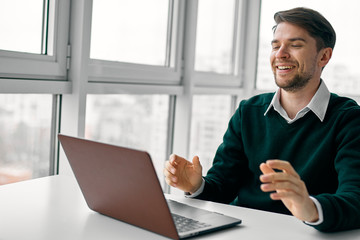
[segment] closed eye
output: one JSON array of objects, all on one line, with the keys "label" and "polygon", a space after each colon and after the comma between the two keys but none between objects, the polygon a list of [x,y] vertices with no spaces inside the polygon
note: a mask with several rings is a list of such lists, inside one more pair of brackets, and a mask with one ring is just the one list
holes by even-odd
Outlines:
[{"label": "closed eye", "polygon": [[272,48],[273,50],[281,48],[280,47],[280,45],[274,44],[272,44]]}]

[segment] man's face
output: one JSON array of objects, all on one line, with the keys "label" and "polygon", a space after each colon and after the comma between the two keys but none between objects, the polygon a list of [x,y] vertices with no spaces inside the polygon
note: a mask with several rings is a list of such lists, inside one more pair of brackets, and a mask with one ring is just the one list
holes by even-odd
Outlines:
[{"label": "man's face", "polygon": [[274,33],[274,37],[272,43],[272,50],[270,60],[276,83],[279,87],[287,91],[296,91],[306,86],[308,82],[314,79],[319,79],[321,74],[321,68],[319,65],[320,58],[316,46],[316,40],[308,34],[308,32],[304,29],[295,25],[285,22],[278,24],[278,25]]}]

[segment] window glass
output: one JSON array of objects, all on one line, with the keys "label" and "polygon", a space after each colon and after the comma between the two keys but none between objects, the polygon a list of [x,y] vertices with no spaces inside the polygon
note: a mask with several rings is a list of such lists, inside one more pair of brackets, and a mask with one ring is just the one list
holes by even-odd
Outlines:
[{"label": "window glass", "polygon": [[203,175],[210,168],[218,146],[222,143],[222,139],[225,132],[232,113],[231,104],[231,96],[223,95],[195,95],[193,99],[190,147],[190,156],[188,157],[190,162],[195,155],[199,156],[201,164],[203,167]]},{"label": "window glass", "polygon": [[[274,23],[273,16],[275,12],[296,7],[308,7],[318,11],[331,23],[337,34],[337,39],[332,58],[329,63],[323,70],[322,77],[330,91],[347,94],[359,94],[360,90],[360,69],[358,66],[357,56],[359,55],[360,51],[349,42],[360,37],[360,31],[353,31],[357,29],[360,22],[360,15],[357,13],[360,6],[360,1],[354,0],[346,0],[342,1],[334,0],[300,0],[296,1],[280,0],[263,0],[261,10],[261,19],[258,64],[257,79],[256,87],[261,90],[267,90],[276,88],[274,81],[269,59],[271,50],[272,30]],[[350,22],[347,16],[352,16]]]},{"label": "window glass", "polygon": [[93,0],[93,7],[90,57],[96,59],[125,62],[165,66],[166,61],[167,35],[168,22],[169,0]]},{"label": "window glass", "polygon": [[50,161],[50,134],[52,110],[52,95],[16,94],[0,94],[0,154],[0,185],[49,175]]},{"label": "window glass", "polygon": [[102,141],[113,144],[148,151],[151,156],[161,183],[163,185],[163,169],[166,158],[167,135],[169,100],[168,95],[88,95],[87,99],[86,122],[86,130],[85,132],[86,138]]},{"label": "window glass", "polygon": [[227,74],[233,74],[233,55],[234,51],[233,47],[234,35],[234,28],[235,0],[229,0],[225,1],[221,0],[199,0],[197,26],[196,41],[195,64],[195,70],[200,71],[213,72]]},{"label": "window glass", "polygon": [[40,54],[42,53],[42,41],[43,19],[43,8],[44,0],[6,0],[0,1],[0,32],[2,33],[0,39],[0,49],[5,50],[16,51]]}]

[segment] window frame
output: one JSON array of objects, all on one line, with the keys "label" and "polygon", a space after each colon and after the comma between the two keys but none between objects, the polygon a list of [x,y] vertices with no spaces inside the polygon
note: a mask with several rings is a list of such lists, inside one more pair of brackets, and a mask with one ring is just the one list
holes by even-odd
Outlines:
[{"label": "window frame", "polygon": [[181,77],[182,61],[181,57],[183,32],[183,21],[184,23],[183,14],[185,5],[185,1],[177,0],[169,0],[169,10],[168,25],[166,66],[159,66],[122,62],[93,59],[89,59],[89,72],[88,76],[89,82],[99,83],[101,82],[143,84],[157,84],[180,85],[181,81]]},{"label": "window frame", "polygon": [[[49,36],[48,40],[53,42],[49,44],[53,46],[53,56],[38,54],[18,52],[12,51],[0,50],[0,82],[4,79],[38,79],[45,80],[66,80],[67,76],[67,47],[69,27],[69,18],[70,0],[50,0],[50,2],[55,3],[54,9],[49,10],[51,13],[55,14],[54,19],[54,36]],[[4,90],[0,90],[1,93]]]},{"label": "window frame", "polygon": [[[243,84],[242,67],[242,62],[243,58],[241,56],[245,50],[244,45],[245,38],[243,32],[246,20],[246,12],[247,2],[243,0],[235,0],[233,35],[232,54],[232,73],[229,74],[225,74],[213,72],[196,71],[194,68],[196,64],[193,64],[192,73],[193,71],[192,77],[194,82],[196,86],[203,87],[208,87],[241,88]],[[198,16],[197,15],[198,11],[192,11],[194,21],[194,30],[193,34],[194,48],[192,52],[194,60],[195,59],[196,37],[197,20]],[[196,10],[198,7],[198,0],[194,1],[194,7],[196,3]]]}]

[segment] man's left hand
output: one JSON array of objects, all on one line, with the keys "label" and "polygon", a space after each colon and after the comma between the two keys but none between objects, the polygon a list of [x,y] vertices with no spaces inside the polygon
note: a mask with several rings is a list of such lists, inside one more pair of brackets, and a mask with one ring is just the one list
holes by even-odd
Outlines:
[{"label": "man's left hand", "polygon": [[[314,203],[310,198],[305,184],[289,162],[280,160],[269,160],[259,166],[263,174],[260,176],[260,180],[263,184],[261,186],[261,190],[265,192],[272,192],[270,195],[271,199],[276,200],[281,200],[288,209],[294,216],[303,221],[312,222],[316,222],[319,217],[317,209]],[[279,172],[274,170],[276,169],[281,171]]]}]

